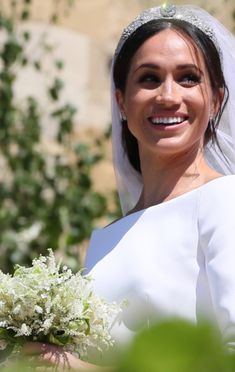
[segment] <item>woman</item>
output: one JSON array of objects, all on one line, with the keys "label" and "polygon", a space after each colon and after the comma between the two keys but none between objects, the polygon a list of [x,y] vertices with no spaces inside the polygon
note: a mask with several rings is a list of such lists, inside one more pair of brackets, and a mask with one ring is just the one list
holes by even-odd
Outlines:
[{"label": "woman", "polygon": [[[235,164],[231,123],[235,112],[235,61],[235,42],[233,37],[223,26],[207,13],[198,8],[189,6],[165,6],[149,9],[139,16],[123,32],[114,57],[112,94],[113,102],[113,135],[114,161],[120,198],[123,207],[124,217],[103,229],[95,231],[92,236],[86,260],[86,267],[93,277],[97,293],[109,300],[127,301],[120,318],[111,331],[118,347],[126,344],[139,329],[165,317],[178,316],[196,322],[205,317],[212,319],[218,324],[225,340],[233,342],[235,335],[235,269],[235,244],[233,236],[235,225]],[[70,363],[79,368],[79,361]],[[87,369],[96,367],[86,364]]]},{"label": "woman", "polygon": [[181,7],[165,6],[150,9],[141,14],[124,32],[118,45],[113,64],[113,134],[114,160],[120,197],[125,217],[104,228],[93,233],[87,255],[86,266],[95,280],[95,288],[101,296],[114,301],[128,300],[128,305],[124,308],[119,324],[114,325],[113,334],[119,346],[132,338],[133,333],[159,319],[177,316],[196,322],[203,318],[213,319],[219,326],[225,340],[234,340],[235,314],[235,238],[232,234],[235,230],[235,165],[231,123],[235,112],[234,102],[235,54],[235,39],[223,26],[207,13],[197,7],[185,6]]}]

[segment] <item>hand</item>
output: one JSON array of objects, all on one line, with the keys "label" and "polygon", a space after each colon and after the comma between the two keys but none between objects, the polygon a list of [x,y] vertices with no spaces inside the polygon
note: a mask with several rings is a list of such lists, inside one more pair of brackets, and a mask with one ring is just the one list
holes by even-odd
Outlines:
[{"label": "hand", "polygon": [[[64,351],[63,348],[53,345],[35,342],[29,342],[24,345],[23,350],[24,355],[39,356],[39,362],[44,364],[48,364],[57,368],[64,370],[68,369],[69,370],[73,369],[79,371],[101,371],[101,367],[96,366],[96,365],[85,362],[76,357],[70,353]],[[102,371],[106,369],[105,366]]]}]

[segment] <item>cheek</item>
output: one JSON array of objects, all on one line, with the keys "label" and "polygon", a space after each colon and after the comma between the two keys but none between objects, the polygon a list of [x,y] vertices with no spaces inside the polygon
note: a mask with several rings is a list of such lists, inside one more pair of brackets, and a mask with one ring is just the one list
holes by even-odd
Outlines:
[{"label": "cheek", "polygon": [[154,99],[155,93],[150,90],[137,90],[130,92],[127,91],[126,108],[127,110],[132,111],[132,114],[146,110],[150,107]]},{"label": "cheek", "polygon": [[186,97],[185,101],[188,105],[189,113],[191,112],[191,113],[194,117],[194,119],[198,117],[199,118],[209,117],[210,113],[211,102],[211,98],[209,92],[202,92],[200,90],[193,92]]}]

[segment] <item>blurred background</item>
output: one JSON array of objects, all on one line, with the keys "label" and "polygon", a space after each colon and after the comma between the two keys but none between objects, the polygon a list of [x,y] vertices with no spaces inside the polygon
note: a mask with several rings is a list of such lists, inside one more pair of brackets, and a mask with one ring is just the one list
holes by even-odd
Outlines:
[{"label": "blurred background", "polygon": [[[110,128],[110,98],[109,93],[111,60],[117,42],[122,29],[144,8],[162,4],[160,1],[143,0],[0,0],[0,268],[6,272],[11,272],[15,264],[30,264],[31,260],[40,254],[46,254],[48,248],[52,248],[63,261],[75,271],[83,265],[86,248],[92,229],[105,225],[121,215],[116,192],[111,159]],[[234,33],[235,27],[235,7],[234,0],[199,0],[190,2],[202,7],[214,15]]]}]

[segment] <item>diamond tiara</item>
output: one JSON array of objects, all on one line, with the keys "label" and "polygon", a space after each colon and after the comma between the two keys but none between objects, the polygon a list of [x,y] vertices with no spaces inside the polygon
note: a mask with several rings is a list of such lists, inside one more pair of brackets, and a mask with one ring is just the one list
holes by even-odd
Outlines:
[{"label": "diamond tiara", "polygon": [[122,47],[131,34],[144,24],[148,23],[150,21],[160,19],[164,19],[168,20],[172,19],[181,20],[191,24],[200,29],[203,33],[209,37],[214,44],[218,51],[221,56],[220,48],[217,41],[215,34],[212,28],[203,21],[190,10],[182,6],[178,6],[165,4],[159,7],[154,7],[146,10],[136,17],[133,22],[128,25],[124,30],[121,37],[115,52],[115,58],[118,55]]}]

